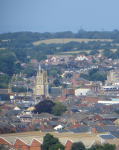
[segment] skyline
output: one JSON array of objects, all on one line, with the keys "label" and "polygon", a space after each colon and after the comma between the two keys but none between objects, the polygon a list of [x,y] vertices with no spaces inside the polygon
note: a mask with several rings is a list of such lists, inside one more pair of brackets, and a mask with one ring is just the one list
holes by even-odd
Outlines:
[{"label": "skyline", "polygon": [[112,1],[113,0],[108,0],[108,3],[104,0],[97,1],[93,0],[88,1],[88,0],[83,1],[81,0],[62,0],[58,1],[54,0],[47,1],[49,0],[34,0],[36,1],[30,0],[9,0],[0,0],[0,34],[2,33],[15,32],[24,31],[39,32],[43,33],[44,32],[48,32],[55,33],[53,32],[71,31],[75,33],[77,33],[81,28],[81,27],[86,31],[112,31],[115,29],[119,29],[119,22],[118,18],[119,10],[118,8],[119,2],[118,0]]}]

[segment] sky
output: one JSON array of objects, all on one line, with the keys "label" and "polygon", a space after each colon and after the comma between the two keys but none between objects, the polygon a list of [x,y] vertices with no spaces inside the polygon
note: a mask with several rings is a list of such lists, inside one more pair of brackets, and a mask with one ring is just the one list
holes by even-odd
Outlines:
[{"label": "sky", "polygon": [[81,28],[85,30],[86,31],[112,31],[115,29],[119,29],[119,0],[66,0],[0,0],[0,34],[5,33],[12,32],[27,31],[44,33],[45,32],[50,32],[52,33],[66,31],[72,31],[73,33],[77,33]]}]

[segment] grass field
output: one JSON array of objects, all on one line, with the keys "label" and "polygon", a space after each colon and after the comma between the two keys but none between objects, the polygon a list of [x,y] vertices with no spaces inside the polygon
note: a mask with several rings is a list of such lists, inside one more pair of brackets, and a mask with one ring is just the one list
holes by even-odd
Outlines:
[{"label": "grass field", "polygon": [[[60,53],[64,54],[74,54],[82,52],[86,52],[88,54],[93,50],[81,50],[79,51],[75,51],[63,52]],[[101,53],[103,50],[97,50]]]},{"label": "grass field", "polygon": [[[73,54],[77,54],[82,52],[86,52],[88,54],[93,50],[81,50],[79,51],[74,51],[64,52],[60,52],[60,53],[59,55],[57,54],[56,56],[60,56],[60,54],[62,55],[74,56],[73,55]],[[114,52],[118,50],[116,49],[109,49]],[[104,50],[102,49],[101,49],[97,51],[101,52],[100,53]],[[51,54],[51,56],[52,56],[52,55]],[[54,56],[54,55],[53,54],[53,56]]]},{"label": "grass field", "polygon": [[69,38],[66,38],[62,39],[50,39],[44,40],[33,42],[33,45],[38,45],[42,43],[49,44],[54,43],[58,44],[59,43],[65,43],[63,44],[73,41],[80,42],[85,41],[83,42],[88,43],[90,41],[99,41],[97,40],[103,41],[107,41],[111,42],[114,40],[110,39],[77,39]]}]

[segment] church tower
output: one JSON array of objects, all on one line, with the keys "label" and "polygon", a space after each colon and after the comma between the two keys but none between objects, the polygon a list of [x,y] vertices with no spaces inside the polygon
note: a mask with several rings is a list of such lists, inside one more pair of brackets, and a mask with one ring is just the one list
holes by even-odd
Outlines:
[{"label": "church tower", "polygon": [[45,98],[49,97],[48,87],[47,72],[42,70],[39,64],[39,67],[37,71],[36,80],[34,88],[34,95],[37,96],[44,96]]}]

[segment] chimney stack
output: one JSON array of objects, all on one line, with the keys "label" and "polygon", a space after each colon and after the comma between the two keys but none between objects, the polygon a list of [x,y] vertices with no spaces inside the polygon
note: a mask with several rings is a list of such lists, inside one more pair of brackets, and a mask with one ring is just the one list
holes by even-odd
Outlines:
[{"label": "chimney stack", "polygon": [[93,133],[97,133],[97,128],[95,127],[94,126]]}]

